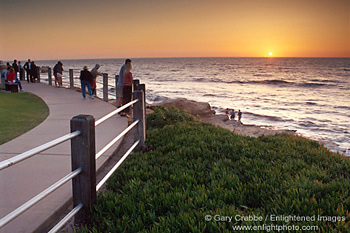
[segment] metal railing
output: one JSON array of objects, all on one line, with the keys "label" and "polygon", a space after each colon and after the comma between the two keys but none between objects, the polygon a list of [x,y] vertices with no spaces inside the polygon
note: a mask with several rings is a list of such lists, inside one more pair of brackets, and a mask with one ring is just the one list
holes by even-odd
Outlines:
[{"label": "metal railing", "polygon": [[[116,93],[116,83],[119,75],[115,75],[115,86],[108,83],[109,77],[108,79],[108,74],[104,73],[102,75],[102,82],[100,81],[96,81],[96,83],[102,85],[102,95],[98,94],[103,98],[103,100],[107,102],[109,99],[109,95],[110,95],[116,98],[117,94]],[[73,89],[76,88],[80,88],[80,84],[79,76],[74,74],[81,71],[78,69],[69,69],[68,71],[64,71],[62,72],[66,74],[63,77],[62,83],[64,87]],[[50,86],[54,85],[53,84],[52,70],[49,66],[47,72],[47,84]],[[108,90],[111,88],[115,88],[114,92]],[[96,88],[96,92],[100,91],[98,90],[100,89]],[[40,71],[38,71],[39,75],[40,78]],[[76,83],[79,83],[79,85],[76,85]]]},{"label": "metal railing", "polygon": [[[71,140],[72,172],[67,175],[22,205],[1,219],[0,220],[0,229],[4,226],[63,185],[72,179],[73,197],[73,204],[74,208],[58,223],[48,232],[52,233],[56,232],[64,226],[71,218],[75,217],[75,224],[81,224],[85,222],[89,214],[89,207],[96,202],[96,194],[109,178],[135,148],[144,146],[145,138],[145,93],[144,95],[145,86],[139,83],[136,79],[134,83],[133,101],[126,104],[96,121],[92,116],[86,115],[80,115],[76,116],[71,119],[71,133],[68,134],[25,152],[4,161],[0,162],[0,170],[7,168],[64,142]],[[95,153],[95,128],[102,123],[130,106],[133,106],[133,123],[126,128],[97,153]],[[132,130],[134,128],[134,139],[137,139],[130,148],[96,186],[96,160],[99,158],[117,142]],[[51,71],[49,68],[49,77]]]}]

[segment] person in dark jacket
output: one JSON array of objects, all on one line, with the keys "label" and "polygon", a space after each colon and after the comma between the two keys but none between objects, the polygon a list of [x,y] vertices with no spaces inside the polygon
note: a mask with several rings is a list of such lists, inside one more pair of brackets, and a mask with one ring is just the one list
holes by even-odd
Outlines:
[{"label": "person in dark jacket", "polygon": [[34,83],[38,77],[37,68],[38,68],[33,60],[31,63],[31,69],[32,77],[31,82],[32,82]]},{"label": "person in dark jacket", "polygon": [[55,87],[62,87],[62,79],[64,68],[63,70],[63,65],[61,61],[57,61],[59,62],[54,66],[53,71],[54,71],[55,83]]},{"label": "person in dark jacket", "polygon": [[27,81],[29,84],[29,80],[33,80],[32,73],[32,65],[31,65],[32,63],[30,59],[27,59],[29,60],[25,63],[24,68],[26,70],[27,74]]},{"label": "person in dark jacket", "polygon": [[16,80],[17,78],[17,74],[19,70],[18,68],[17,61],[18,60],[14,60],[13,64],[12,65],[13,69],[14,67],[15,75]]},{"label": "person in dark jacket", "polygon": [[91,85],[93,78],[91,74],[88,70],[87,66],[84,66],[84,67],[80,74],[81,86],[82,95],[85,100],[86,96],[86,86],[88,89],[89,96],[92,100],[94,98],[92,94]]}]

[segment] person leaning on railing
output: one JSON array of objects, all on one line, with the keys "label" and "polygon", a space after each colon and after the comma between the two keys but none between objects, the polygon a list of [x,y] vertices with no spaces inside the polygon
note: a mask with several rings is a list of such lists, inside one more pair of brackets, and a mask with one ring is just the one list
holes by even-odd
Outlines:
[{"label": "person leaning on railing", "polygon": [[[131,62],[130,62],[125,65],[125,70],[123,74],[124,83],[123,88],[123,105],[128,103],[131,101],[132,97],[132,92],[133,76],[131,72],[131,71],[133,67]],[[124,110],[123,111],[120,115],[123,116],[129,117],[130,109],[130,107],[129,107]]]},{"label": "person leaning on railing", "polygon": [[93,78],[91,74],[88,70],[87,66],[84,66],[83,69],[80,74],[81,86],[82,95],[85,100],[86,96],[86,93],[85,95],[86,90],[85,87],[89,88],[88,89],[89,96],[92,100],[94,98],[92,94],[91,86],[92,80]]}]

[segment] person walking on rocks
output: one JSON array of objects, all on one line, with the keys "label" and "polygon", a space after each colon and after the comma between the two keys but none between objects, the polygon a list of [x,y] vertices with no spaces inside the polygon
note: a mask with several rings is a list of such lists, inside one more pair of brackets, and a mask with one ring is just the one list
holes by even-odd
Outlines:
[{"label": "person walking on rocks", "polygon": [[241,120],[242,116],[242,113],[239,109],[238,114],[238,122],[242,124]]},{"label": "person walking on rocks", "polygon": [[100,66],[99,64],[96,64],[94,68],[90,71],[91,74],[93,79],[92,80],[91,88],[92,90],[92,94],[96,96],[96,87],[97,87],[96,83],[96,79],[99,74],[101,77],[102,73],[101,73],[97,70],[101,67]]},{"label": "person walking on rocks", "polygon": [[83,69],[80,74],[81,86],[82,95],[85,100],[86,96],[86,87],[87,87],[89,95],[89,96],[92,100],[94,98],[92,94],[91,86],[92,80],[92,76],[90,72],[88,70],[87,66],[84,66]]},{"label": "person walking on rocks", "polygon": [[126,65],[133,62],[130,59],[126,59],[125,62],[120,69],[118,82],[117,85],[117,107],[119,108],[123,103],[123,95],[124,77],[123,78]]},{"label": "person walking on rocks", "polygon": [[231,120],[235,120],[235,111],[233,108],[230,113],[231,119]]}]

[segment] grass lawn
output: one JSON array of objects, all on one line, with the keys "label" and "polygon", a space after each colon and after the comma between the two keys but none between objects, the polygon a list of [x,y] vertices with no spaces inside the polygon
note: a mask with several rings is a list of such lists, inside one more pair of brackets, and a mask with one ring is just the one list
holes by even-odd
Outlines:
[{"label": "grass lawn", "polygon": [[33,128],[45,120],[49,113],[49,109],[42,99],[30,93],[0,93],[0,145],[9,141],[17,137]]},{"label": "grass lawn", "polygon": [[[341,155],[332,153],[316,142],[297,136],[284,134],[257,138],[239,136],[228,130],[200,122],[187,114],[174,110],[168,111],[158,107],[155,112],[147,116],[147,144],[151,150],[145,153],[136,153],[130,156],[108,181],[106,191],[98,196],[97,204],[91,208],[91,223],[81,228],[79,232],[155,232],[159,233],[166,232],[228,232],[350,232],[350,159]],[[301,220],[294,220],[289,217],[299,216]],[[272,226],[278,226],[280,230],[272,230]],[[270,230],[260,228],[265,224]],[[301,230],[290,230],[294,227]]]}]

